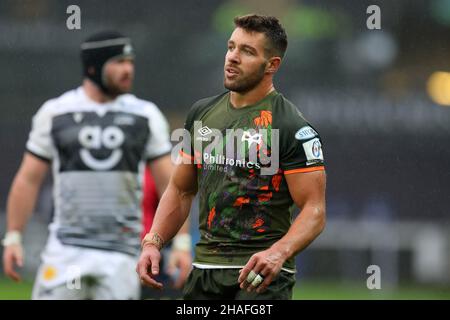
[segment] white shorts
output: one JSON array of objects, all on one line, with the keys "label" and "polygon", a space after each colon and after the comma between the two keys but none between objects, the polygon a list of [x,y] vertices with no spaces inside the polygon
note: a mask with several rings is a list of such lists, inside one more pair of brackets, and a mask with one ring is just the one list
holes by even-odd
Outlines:
[{"label": "white shorts", "polygon": [[59,242],[54,235],[50,236],[42,256],[42,263],[38,270],[32,294],[32,299],[59,300],[78,300],[85,299],[108,300],[117,299],[124,300],[140,298],[140,285],[139,278],[135,270],[138,258],[123,253],[64,245]]}]

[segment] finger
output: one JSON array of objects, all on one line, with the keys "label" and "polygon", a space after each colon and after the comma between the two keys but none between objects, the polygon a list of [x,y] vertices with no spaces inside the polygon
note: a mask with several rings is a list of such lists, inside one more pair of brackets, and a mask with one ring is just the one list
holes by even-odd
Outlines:
[{"label": "finger", "polygon": [[256,290],[260,284],[264,281],[264,278],[259,274],[255,277],[254,281],[248,286],[247,290],[248,292],[252,292]]},{"label": "finger", "polygon": [[17,282],[19,282],[21,279],[20,275],[14,270],[14,255],[12,254],[8,254],[8,252],[5,256],[4,261],[4,271],[6,275],[12,279]]},{"label": "finger", "polygon": [[271,283],[273,280],[277,275],[278,274],[268,267],[267,267],[261,271],[261,275],[263,275],[264,279],[264,281],[256,288],[256,292],[259,293],[260,293],[264,292]]},{"label": "finger", "polygon": [[[263,262],[259,262],[254,266],[253,270],[256,274],[257,276],[262,277],[262,281],[264,280],[264,276],[261,272],[267,268]],[[254,284],[253,281],[255,281],[255,279],[254,278],[252,282],[246,282],[249,283],[243,288],[245,289],[249,292],[255,291],[256,289],[260,284],[261,283]],[[267,274],[267,271],[266,273],[263,274]]]},{"label": "finger", "polygon": [[274,278],[274,275],[272,274],[268,275],[270,276],[265,277],[263,282],[256,288],[256,292],[259,293],[260,293],[264,292],[271,283]]},{"label": "finger", "polygon": [[241,283],[245,280],[250,272],[256,264],[257,260],[257,256],[253,255],[241,271],[238,280],[238,282]]},{"label": "finger", "polygon": [[140,277],[140,279],[142,284],[149,286],[153,288],[161,290],[163,287],[162,283],[158,282],[154,279],[152,278],[147,274],[146,274]]},{"label": "finger", "polygon": [[137,266],[137,272],[140,278],[141,278],[146,275],[147,275],[148,269],[150,265],[147,259],[143,258],[141,258]]},{"label": "finger", "polygon": [[257,263],[253,266],[252,271],[254,272],[254,276],[253,279],[246,278],[246,281],[243,281],[243,283],[241,283],[241,288],[250,292],[253,291],[254,287],[251,284],[254,280],[255,277],[260,274],[261,270],[263,270],[264,266],[263,262],[257,261]]},{"label": "finger", "polygon": [[250,285],[257,275],[257,273],[252,269],[249,273],[248,275],[240,285],[240,288],[246,290],[248,287]]},{"label": "finger", "polygon": [[154,276],[158,275],[160,270],[159,266],[160,260],[160,256],[156,255],[150,255],[151,263],[151,271]]}]

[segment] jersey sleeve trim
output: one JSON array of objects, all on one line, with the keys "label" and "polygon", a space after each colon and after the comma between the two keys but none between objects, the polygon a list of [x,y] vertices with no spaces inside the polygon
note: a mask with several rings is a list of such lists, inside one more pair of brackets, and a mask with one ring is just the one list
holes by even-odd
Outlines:
[{"label": "jersey sleeve trim", "polygon": [[34,152],[27,147],[26,150],[26,152],[39,159],[49,163],[52,161],[51,158],[48,158],[39,154],[35,152]]},{"label": "jersey sleeve trim", "polygon": [[311,167],[303,168],[288,170],[284,171],[284,174],[287,175],[297,173],[303,173],[317,171],[323,171],[325,170],[325,166],[314,166],[316,167]]},{"label": "jersey sleeve trim", "polygon": [[182,150],[180,150],[179,153],[182,157],[188,159],[192,161],[194,160],[194,156],[192,156],[186,153]]}]

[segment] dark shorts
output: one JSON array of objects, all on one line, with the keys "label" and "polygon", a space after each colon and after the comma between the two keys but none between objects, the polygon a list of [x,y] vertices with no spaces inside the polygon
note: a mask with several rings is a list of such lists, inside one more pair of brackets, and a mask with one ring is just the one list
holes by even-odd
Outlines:
[{"label": "dark shorts", "polygon": [[184,300],[213,300],[217,299],[222,300],[288,300],[292,299],[293,289],[295,282],[295,275],[282,270],[264,292],[259,294],[255,292],[248,293],[240,288],[238,283],[239,269],[201,269],[193,267],[183,291]]}]

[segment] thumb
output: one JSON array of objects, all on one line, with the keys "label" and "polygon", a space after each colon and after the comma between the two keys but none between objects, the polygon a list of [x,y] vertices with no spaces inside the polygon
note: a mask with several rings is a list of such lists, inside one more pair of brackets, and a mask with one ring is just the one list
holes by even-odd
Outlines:
[{"label": "thumb", "polygon": [[158,255],[154,255],[152,258],[151,271],[154,276],[155,276],[159,274],[159,269],[160,257]]}]

